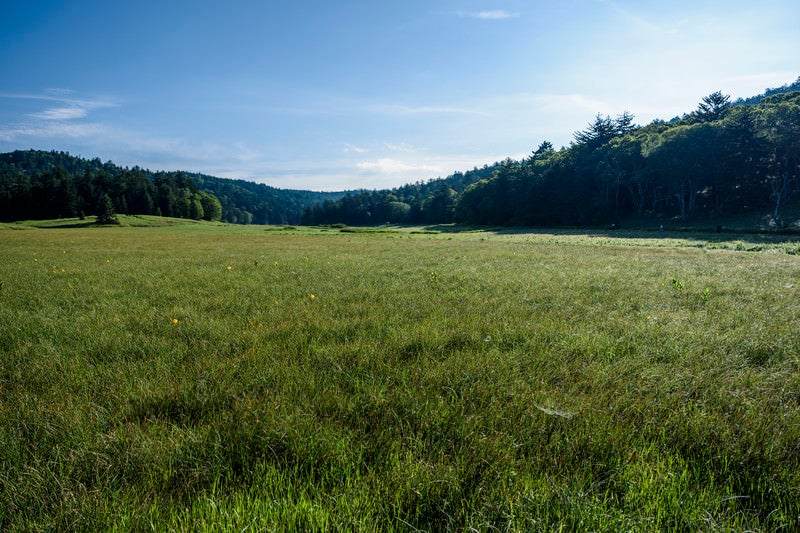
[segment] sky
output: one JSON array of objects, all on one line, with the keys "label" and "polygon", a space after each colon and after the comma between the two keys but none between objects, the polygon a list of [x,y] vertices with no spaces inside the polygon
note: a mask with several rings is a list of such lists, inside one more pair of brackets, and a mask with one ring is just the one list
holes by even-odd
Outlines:
[{"label": "sky", "polygon": [[73,155],[155,170],[185,170],[264,183],[279,188],[330,191],[391,188],[530,154],[543,140],[564,147],[599,114],[613,116],[629,111],[639,125],[692,112],[702,97],[719,90],[736,100],[796,81],[800,75],[800,6],[796,0],[724,1],[682,0],[451,0],[293,0],[168,0],[124,2],[113,0],[0,0],[0,152],[30,149],[67,151]]}]

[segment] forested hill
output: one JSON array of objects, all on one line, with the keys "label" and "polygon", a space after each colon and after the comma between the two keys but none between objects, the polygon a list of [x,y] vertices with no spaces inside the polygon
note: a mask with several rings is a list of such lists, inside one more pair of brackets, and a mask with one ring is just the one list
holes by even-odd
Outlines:
[{"label": "forested hill", "polygon": [[234,223],[285,224],[299,224],[303,212],[309,206],[325,200],[337,200],[346,193],[326,193],[280,189],[257,183],[219,178],[202,174],[179,172],[153,172],[136,167],[124,168],[98,159],[86,160],[64,152],[27,150],[0,154],[0,220],[63,218],[96,214],[106,195],[118,214],[148,214],[196,219],[221,220]]},{"label": "forested hill", "polygon": [[549,141],[543,141],[530,157],[519,161],[508,159],[495,165],[423,184],[411,185],[391,190],[354,194],[307,209],[302,220],[309,224],[340,222],[355,224],[455,222],[483,225],[575,226],[617,224],[626,219],[648,217],[680,221],[695,220],[714,221],[745,213],[769,214],[776,226],[784,225],[780,214],[787,203],[800,195],[800,77],[796,82],[751,98],[734,101],[719,91],[702,98],[696,110],[667,122],[658,120],[646,126],[636,126],[633,115],[626,113],[614,118],[597,115],[585,130],[576,132],[570,146],[557,151]]},{"label": "forested hill", "polygon": [[96,214],[102,206],[112,206],[117,213],[158,215],[257,224],[303,224],[461,223],[485,225],[575,226],[617,224],[632,217],[682,221],[693,220],[713,221],[748,213],[769,214],[774,225],[783,226],[782,213],[788,202],[800,201],[800,78],[795,82],[751,98],[734,101],[719,91],[701,98],[696,109],[668,122],[661,120],[639,127],[628,112],[614,118],[598,114],[585,130],[576,132],[571,146],[558,149],[544,140],[529,157],[518,161],[510,159],[443,178],[410,184],[390,190],[326,193],[278,189],[261,184],[183,172],[155,172],[75,157],[63,152],[19,151],[0,155],[0,220],[57,218]]},{"label": "forested hill", "polygon": [[454,218],[454,208],[459,198],[468,186],[480,180],[489,178],[501,169],[501,162],[464,172],[457,172],[446,178],[438,178],[423,182],[417,182],[389,190],[358,191],[349,193],[337,201],[327,200],[307,208],[302,218],[302,223],[311,225],[322,224],[343,223],[353,225],[372,225],[392,222],[414,224],[451,222]]},{"label": "forested hill", "polygon": [[733,105],[754,105],[759,103],[764,99],[779,94],[784,94],[789,92],[800,91],[800,76],[794,83],[792,83],[776,88],[769,88],[765,90],[765,92],[759,95],[747,98],[740,98],[734,101]]}]

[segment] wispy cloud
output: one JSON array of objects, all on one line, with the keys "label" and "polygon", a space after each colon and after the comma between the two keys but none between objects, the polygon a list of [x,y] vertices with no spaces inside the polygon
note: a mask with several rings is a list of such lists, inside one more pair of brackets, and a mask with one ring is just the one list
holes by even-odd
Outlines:
[{"label": "wispy cloud", "polygon": [[73,92],[61,89],[25,94],[0,93],[0,99],[29,102],[24,106],[30,108],[32,102],[41,104],[42,109],[29,112],[19,111],[17,117],[6,123],[0,123],[0,142],[8,143],[12,149],[21,146],[48,149],[56,148],[93,155],[104,153],[119,164],[153,165],[157,168],[177,168],[207,171],[211,169],[197,168],[198,164],[211,167],[221,161],[242,167],[262,158],[261,152],[248,147],[241,143],[193,142],[183,138],[159,136],[131,129],[114,123],[93,119],[92,112],[98,109],[119,106],[113,99],[76,96]]},{"label": "wispy cloud", "polygon": [[120,104],[113,99],[106,97],[76,97],[73,92],[65,89],[49,89],[41,93],[4,93],[0,92],[0,99],[25,100],[52,102],[60,103],[64,108],[71,108],[89,110],[104,108],[116,107]]},{"label": "wispy cloud", "polygon": [[84,121],[92,110],[118,106],[115,102],[107,98],[87,98],[76,97],[71,91],[64,89],[49,89],[41,93],[0,93],[0,99],[46,103],[43,109],[25,114],[20,114],[18,120],[0,125],[0,139],[7,142],[12,142],[23,139],[29,140],[34,139],[84,138],[102,135],[108,128],[101,123]]},{"label": "wispy cloud", "polygon": [[83,118],[88,114],[88,108],[77,106],[69,106],[65,107],[57,107],[34,113],[27,115],[32,118],[57,121],[78,119]]},{"label": "wispy cloud", "polygon": [[463,114],[480,115],[485,116],[489,114],[484,111],[479,109],[445,106],[411,106],[395,104],[386,104],[373,106],[369,110],[380,113],[396,115],[436,114]]},{"label": "wispy cloud", "polygon": [[108,129],[101,124],[93,123],[85,123],[77,124],[54,121],[38,124],[30,124],[22,123],[6,125],[0,125],[0,140],[7,142],[14,142],[23,140],[38,139],[73,139],[86,138],[103,135]]},{"label": "wispy cloud", "polygon": [[536,105],[542,110],[561,110],[568,109],[572,111],[578,110],[582,113],[586,112],[595,113],[599,112],[612,113],[610,108],[614,107],[611,103],[581,94],[573,93],[571,94],[546,94],[524,95],[519,96],[522,100],[526,100]]},{"label": "wispy cloud", "polygon": [[543,113],[564,113],[585,115],[590,118],[596,113],[613,114],[617,111],[614,103],[592,97],[579,93],[537,93],[522,92],[496,95],[486,99],[482,105],[491,110],[493,114],[500,116],[507,116],[513,113],[534,112],[538,114]]},{"label": "wispy cloud", "polygon": [[376,171],[383,174],[394,175],[406,173],[424,173],[429,172],[433,173],[442,171],[440,167],[436,165],[421,163],[409,163],[391,158],[380,158],[380,159],[369,161],[363,161],[356,164],[357,169],[372,171]]},{"label": "wispy cloud", "polygon": [[412,153],[417,150],[411,145],[407,143],[402,142],[398,144],[385,142],[384,146],[391,151],[396,152]]},{"label": "wispy cloud", "polygon": [[640,16],[633,11],[612,0],[598,0],[598,2],[609,7],[621,17],[634,27],[636,27],[647,33],[659,33],[667,31],[665,28]]},{"label": "wispy cloud", "polygon": [[488,11],[470,12],[459,12],[460,16],[468,17],[483,20],[502,20],[521,17],[519,13],[514,13],[503,10],[486,10]]},{"label": "wispy cloud", "polygon": [[347,153],[352,152],[360,154],[367,153],[368,151],[366,148],[360,147],[352,144],[346,143],[343,151]]},{"label": "wispy cloud", "polygon": [[105,125],[96,121],[84,121],[93,110],[118,106],[114,100],[104,97],[77,97],[72,91],[65,89],[48,89],[40,93],[0,93],[0,100],[40,102],[42,109],[24,114],[20,113],[16,121],[0,124],[0,140],[7,142],[46,140],[101,138],[108,134],[109,128]]}]

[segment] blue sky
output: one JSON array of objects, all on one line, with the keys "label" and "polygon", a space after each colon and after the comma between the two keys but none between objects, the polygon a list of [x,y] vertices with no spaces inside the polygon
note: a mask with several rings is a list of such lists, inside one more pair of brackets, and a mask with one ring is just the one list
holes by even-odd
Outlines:
[{"label": "blue sky", "polygon": [[29,148],[64,150],[76,155],[156,170],[186,170],[263,182],[276,187],[321,190],[389,187],[442,176],[509,157],[523,158],[545,140],[562,147],[598,113],[613,116],[629,110],[640,124],[693,111],[701,97],[719,89],[736,99],[795,81],[800,75],[800,8],[796,0],[726,1],[679,0],[449,1],[231,1],[154,1],[28,0],[3,6],[0,29],[0,152]]}]

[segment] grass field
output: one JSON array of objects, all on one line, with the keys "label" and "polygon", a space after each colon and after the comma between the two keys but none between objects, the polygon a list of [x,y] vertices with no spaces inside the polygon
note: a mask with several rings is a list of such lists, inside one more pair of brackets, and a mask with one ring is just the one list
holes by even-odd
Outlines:
[{"label": "grass field", "polygon": [[800,524],[800,268],[799,243],[761,236],[630,233],[456,231],[452,228],[316,229],[173,223],[126,218],[124,227],[64,227],[78,222],[0,225],[0,530],[354,530],[371,531],[508,530],[683,531],[796,530]]}]

